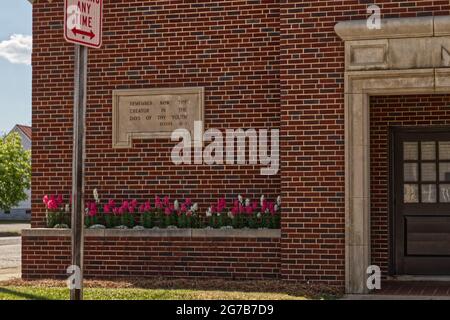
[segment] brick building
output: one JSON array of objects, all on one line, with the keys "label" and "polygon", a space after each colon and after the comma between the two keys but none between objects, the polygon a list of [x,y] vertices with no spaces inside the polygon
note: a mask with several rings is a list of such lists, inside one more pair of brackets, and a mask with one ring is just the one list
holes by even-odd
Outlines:
[{"label": "brick building", "polygon": [[[352,292],[364,292],[367,265],[380,265],[384,277],[407,275],[450,275],[450,220],[447,209],[447,160],[450,90],[449,74],[450,58],[450,3],[442,0],[375,1],[381,7],[382,26],[380,30],[366,28],[368,0],[339,1],[327,0],[306,1],[252,0],[214,1],[186,0],[104,0],[104,46],[89,53],[86,168],[86,191],[89,195],[95,187],[104,197],[144,199],[150,195],[165,194],[175,197],[192,196],[203,210],[220,195],[283,196],[281,230],[266,232],[237,230],[226,233],[197,230],[142,232],[89,231],[86,240],[86,272],[88,276],[151,275],[218,277],[244,279],[267,278],[327,283]],[[274,176],[261,176],[259,165],[196,165],[174,166],[169,158],[174,142],[161,139],[135,138],[129,148],[113,149],[113,90],[200,87],[204,89],[204,119],[206,128],[280,128],[280,173]],[[44,194],[60,192],[69,197],[71,181],[73,82],[73,46],[63,41],[63,1],[35,0],[33,4],[33,134],[32,228],[45,228],[45,212],[41,199]],[[69,261],[70,237],[66,231],[32,230],[23,234],[23,278],[63,276]]]}]

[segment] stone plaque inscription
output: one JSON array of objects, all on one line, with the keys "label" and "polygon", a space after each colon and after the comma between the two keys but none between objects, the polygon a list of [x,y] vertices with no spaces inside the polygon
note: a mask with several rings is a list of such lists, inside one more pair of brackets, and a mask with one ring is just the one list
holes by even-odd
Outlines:
[{"label": "stone plaque inscription", "polygon": [[133,138],[166,138],[170,139],[172,132],[177,129],[183,128],[189,130],[193,135],[194,121],[203,121],[204,115],[204,88],[168,88],[163,89],[123,90],[117,90],[113,91],[113,148],[126,148],[131,147]]}]

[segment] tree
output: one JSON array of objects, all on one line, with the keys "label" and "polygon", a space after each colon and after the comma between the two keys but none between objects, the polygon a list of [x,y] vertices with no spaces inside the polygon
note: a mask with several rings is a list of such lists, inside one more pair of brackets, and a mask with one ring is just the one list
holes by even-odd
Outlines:
[{"label": "tree", "polygon": [[0,137],[0,210],[6,211],[19,204],[19,202],[27,199],[26,190],[30,188],[31,180],[31,156],[30,152],[23,149],[20,136],[16,133],[12,133],[6,136]]}]

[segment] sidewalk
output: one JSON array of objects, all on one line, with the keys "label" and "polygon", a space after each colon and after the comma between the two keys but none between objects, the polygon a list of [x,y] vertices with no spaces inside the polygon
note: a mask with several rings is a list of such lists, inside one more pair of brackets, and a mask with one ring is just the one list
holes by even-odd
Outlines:
[{"label": "sidewalk", "polygon": [[2,281],[20,277],[21,267],[21,237],[9,237],[7,238],[0,238],[0,281]]},{"label": "sidewalk", "polygon": [[31,224],[27,223],[12,223],[4,221],[0,221],[0,238],[6,236],[19,236],[22,230],[25,229],[29,229]]}]

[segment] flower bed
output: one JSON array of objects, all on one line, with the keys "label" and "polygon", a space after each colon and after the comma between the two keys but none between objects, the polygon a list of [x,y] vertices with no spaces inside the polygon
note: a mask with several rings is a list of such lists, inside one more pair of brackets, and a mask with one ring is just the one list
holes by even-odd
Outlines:
[{"label": "flower bed", "polygon": [[[94,201],[86,202],[85,217],[85,227],[93,229],[111,228],[120,229],[173,229],[177,228],[184,229],[190,228],[195,229],[205,228],[216,229],[241,229],[245,228],[256,229],[280,229],[280,221],[281,197],[279,197],[274,201],[268,201],[263,195],[259,201],[252,201],[241,196],[234,200],[228,201],[224,198],[220,199],[214,204],[209,207],[205,214],[200,214],[198,205],[188,198],[181,202],[177,200],[171,201],[168,196],[161,198],[156,196],[153,204],[149,201],[140,203],[136,200],[126,200],[119,204],[113,199],[102,205],[96,190],[94,190]],[[44,196],[43,201],[46,207],[47,227],[52,228],[70,228],[70,204],[64,204],[63,196],[52,196]]]}]

